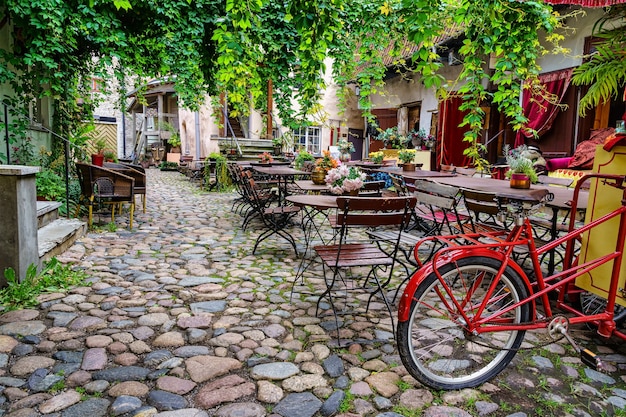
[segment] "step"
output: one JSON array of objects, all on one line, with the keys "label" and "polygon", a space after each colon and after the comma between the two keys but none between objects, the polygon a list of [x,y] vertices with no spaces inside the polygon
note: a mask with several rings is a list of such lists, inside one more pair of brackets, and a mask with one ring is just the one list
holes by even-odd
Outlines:
[{"label": "step", "polygon": [[54,202],[46,201],[37,201],[37,213],[38,223],[37,227],[40,228],[45,226],[55,220],[59,218],[58,212],[58,208],[62,205],[60,202],[52,201]]},{"label": "step", "polygon": [[38,229],[38,246],[40,262],[51,258],[67,250],[75,241],[86,233],[87,229],[87,223],[80,220],[76,219],[59,218]]}]

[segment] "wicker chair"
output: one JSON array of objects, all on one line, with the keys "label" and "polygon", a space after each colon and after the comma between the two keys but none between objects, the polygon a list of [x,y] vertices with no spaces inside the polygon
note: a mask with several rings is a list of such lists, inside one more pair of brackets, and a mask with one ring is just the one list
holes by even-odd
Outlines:
[{"label": "wicker chair", "polygon": [[129,229],[132,229],[135,204],[134,198],[135,180],[131,177],[124,174],[118,171],[85,163],[76,163],[78,177],[81,187],[81,194],[77,208],[77,214],[80,209],[81,202],[86,201],[89,210],[88,223],[90,228],[93,221],[93,207],[94,203],[111,205],[111,221],[115,221],[115,208],[119,207],[121,212],[121,207],[124,202],[130,203],[130,210]]},{"label": "wicker chair", "polygon": [[134,187],[134,195],[141,195],[143,212],[146,213],[146,178],[145,169],[140,165],[121,163],[115,163],[105,162],[103,167],[110,169],[119,171],[123,174],[133,178],[135,180]]}]

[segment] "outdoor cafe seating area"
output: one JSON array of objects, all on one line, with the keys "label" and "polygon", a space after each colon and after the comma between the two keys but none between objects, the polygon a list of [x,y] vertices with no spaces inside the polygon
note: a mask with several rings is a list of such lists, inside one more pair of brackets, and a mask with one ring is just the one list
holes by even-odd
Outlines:
[{"label": "outdoor cafe seating area", "polygon": [[[535,184],[528,190],[512,190],[508,181],[478,176],[472,171],[456,170],[430,171],[426,170],[404,171],[398,167],[370,167],[357,161],[350,164],[359,168],[366,178],[357,193],[331,194],[329,185],[313,184],[311,173],[286,165],[229,163],[229,173],[238,193],[231,208],[242,217],[241,229],[257,235],[253,253],[258,256],[271,251],[285,251],[299,259],[300,268],[292,285],[292,292],[301,295],[311,290],[308,280],[323,280],[325,291],[311,293],[317,300],[317,315],[334,315],[338,337],[342,314],[357,309],[365,314],[373,303],[388,311],[393,330],[395,304],[408,278],[439,249],[435,240],[420,246],[419,251],[414,251],[416,244],[424,237],[486,231],[506,234],[515,220],[502,216],[496,195],[532,194],[546,188],[555,197],[532,214],[537,246],[552,240],[567,229],[571,215],[577,223],[583,218],[587,200],[587,191],[580,191],[576,212],[573,216],[568,212],[575,194],[571,184]],[[541,258],[542,269],[548,273],[560,268],[563,248],[556,248]],[[358,306],[349,304],[348,293],[358,300]],[[524,253],[516,253],[517,261],[524,265]],[[315,269],[312,265],[321,266],[321,274]]]}]

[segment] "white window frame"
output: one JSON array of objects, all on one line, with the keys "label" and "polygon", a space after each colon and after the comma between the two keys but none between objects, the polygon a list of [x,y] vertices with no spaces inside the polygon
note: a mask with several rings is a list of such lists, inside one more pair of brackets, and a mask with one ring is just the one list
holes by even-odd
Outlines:
[{"label": "white window frame", "polygon": [[321,154],[321,128],[318,126],[304,126],[299,128],[293,132],[294,136],[294,142],[297,148],[303,146],[309,153],[317,155],[317,154]]}]

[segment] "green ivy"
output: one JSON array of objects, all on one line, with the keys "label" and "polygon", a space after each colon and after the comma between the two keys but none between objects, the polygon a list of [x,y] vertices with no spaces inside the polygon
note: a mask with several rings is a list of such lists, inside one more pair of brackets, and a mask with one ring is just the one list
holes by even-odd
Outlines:
[{"label": "green ivy", "polygon": [[[437,45],[443,36],[465,31],[466,39],[461,50],[464,66],[459,81],[468,114],[463,123],[470,128],[466,139],[473,144],[467,153],[481,165],[481,150],[478,139],[484,117],[481,106],[492,102],[509,118],[514,129],[522,128],[524,120],[518,100],[522,82],[537,76],[539,69],[534,61],[541,52],[538,32],[550,33],[559,24],[550,7],[538,1],[486,0],[465,0],[458,2],[443,2],[439,0],[287,0],[144,0],[132,2],[125,0],[8,0],[0,12],[7,14],[13,28],[13,51],[0,50],[0,83],[10,83],[15,94],[13,98],[24,108],[36,97],[52,97],[55,104],[55,130],[68,137],[84,119],[88,119],[95,104],[89,97],[89,82],[92,76],[116,77],[122,88],[138,88],[147,78],[175,76],[177,94],[182,106],[197,110],[208,93],[216,104],[223,93],[232,115],[247,114],[252,106],[266,111],[268,79],[273,83],[275,100],[284,125],[291,128],[302,125],[309,115],[319,113],[319,98],[324,86],[324,73],[330,69],[339,88],[338,97],[345,104],[352,93],[349,84],[354,82],[360,87],[359,102],[364,114],[371,118],[370,96],[383,92],[385,78],[391,70],[403,74],[415,71],[426,88],[436,88],[445,99]],[[492,53],[499,56],[494,73],[485,72],[486,60]],[[420,46],[409,60],[405,58],[407,45]],[[386,56],[392,61],[389,69],[384,65]],[[487,91],[484,85],[495,85],[495,91]],[[293,99],[299,102],[298,111],[293,110]],[[333,68],[325,68],[330,56]]]}]

